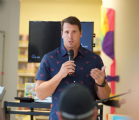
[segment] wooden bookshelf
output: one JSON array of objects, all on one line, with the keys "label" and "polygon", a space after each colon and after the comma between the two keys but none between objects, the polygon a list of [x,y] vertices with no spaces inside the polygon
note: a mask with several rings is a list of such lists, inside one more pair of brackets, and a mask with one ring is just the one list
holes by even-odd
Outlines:
[{"label": "wooden bookshelf", "polygon": [[36,120],[49,120],[49,116],[35,116]]},{"label": "wooden bookshelf", "polygon": [[18,58],[18,62],[28,62],[28,59],[26,58]]},{"label": "wooden bookshelf", "polygon": [[38,68],[40,65],[40,63],[37,63],[34,65]]},{"label": "wooden bookshelf", "polygon": [[19,48],[28,48],[28,44],[19,44]]},{"label": "wooden bookshelf", "polygon": [[26,88],[17,87],[17,90],[20,91],[24,91],[25,89]]},{"label": "wooden bookshelf", "polygon": [[25,83],[33,83],[35,82],[36,72],[36,67],[35,63],[28,63],[28,35],[19,35],[19,42],[18,57],[18,70],[17,85],[17,97],[24,97],[25,95]]},{"label": "wooden bookshelf", "polygon": [[20,76],[27,77],[25,76],[30,77],[35,77],[37,75],[34,73],[18,73],[18,76]]}]

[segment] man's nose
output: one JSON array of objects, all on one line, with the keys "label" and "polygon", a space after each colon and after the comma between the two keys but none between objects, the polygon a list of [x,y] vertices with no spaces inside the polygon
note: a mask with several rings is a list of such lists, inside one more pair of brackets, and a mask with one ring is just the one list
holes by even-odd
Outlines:
[{"label": "man's nose", "polygon": [[72,38],[73,34],[72,36],[72,33],[69,33],[69,38]]}]

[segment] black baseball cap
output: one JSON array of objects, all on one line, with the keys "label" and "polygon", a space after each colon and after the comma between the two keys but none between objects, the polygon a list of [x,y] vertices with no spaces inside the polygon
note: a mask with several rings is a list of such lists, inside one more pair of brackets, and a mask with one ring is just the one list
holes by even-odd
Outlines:
[{"label": "black baseball cap", "polygon": [[59,107],[59,111],[61,112],[62,116],[68,119],[83,119],[89,117],[94,113],[93,109],[95,106],[94,102],[94,98],[92,96],[90,91],[83,85],[77,83],[73,83],[69,85],[64,89],[63,90],[60,95],[58,107]]}]

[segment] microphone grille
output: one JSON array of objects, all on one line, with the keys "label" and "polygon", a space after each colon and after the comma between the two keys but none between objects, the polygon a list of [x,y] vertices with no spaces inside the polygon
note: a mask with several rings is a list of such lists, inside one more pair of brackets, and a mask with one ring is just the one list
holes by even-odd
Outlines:
[{"label": "microphone grille", "polygon": [[68,53],[69,56],[74,56],[74,52],[71,48]]}]

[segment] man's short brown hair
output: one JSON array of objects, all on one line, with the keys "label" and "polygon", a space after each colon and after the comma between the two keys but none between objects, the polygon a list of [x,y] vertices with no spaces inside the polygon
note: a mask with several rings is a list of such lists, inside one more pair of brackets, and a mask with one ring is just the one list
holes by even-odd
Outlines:
[{"label": "man's short brown hair", "polygon": [[68,23],[72,25],[78,25],[79,30],[81,33],[81,24],[79,19],[73,16],[70,16],[61,21],[61,31],[63,31],[63,27],[64,23]]}]

